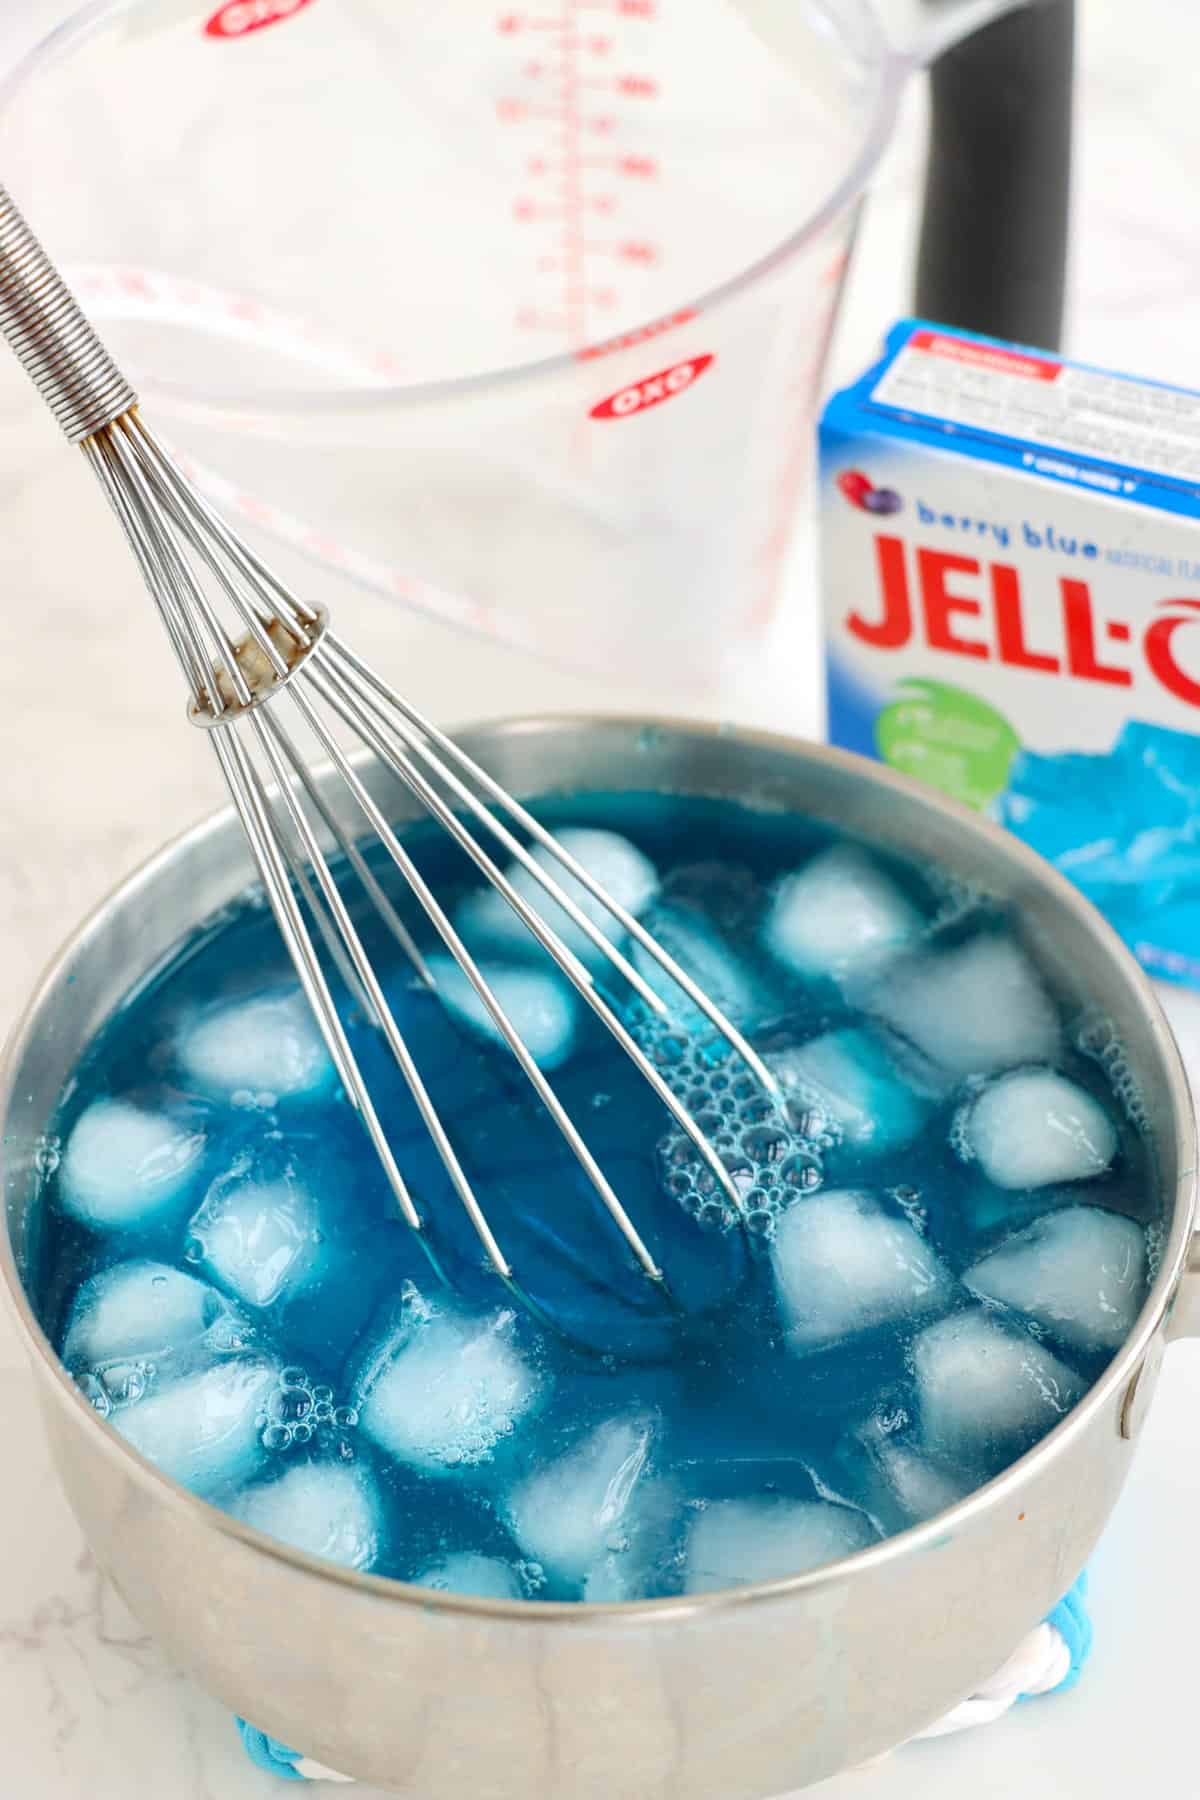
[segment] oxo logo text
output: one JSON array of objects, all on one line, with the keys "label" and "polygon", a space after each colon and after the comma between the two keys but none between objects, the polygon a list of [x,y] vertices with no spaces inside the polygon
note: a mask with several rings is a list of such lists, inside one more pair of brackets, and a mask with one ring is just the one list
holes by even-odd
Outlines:
[{"label": "oxo logo text", "polygon": [[595,419],[617,419],[629,417],[671,398],[692,386],[715,360],[715,353],[706,353],[681,362],[621,389],[595,404],[588,415]]},{"label": "oxo logo text", "polygon": [[208,20],[204,28],[205,35],[219,39],[234,39],[286,20],[310,4],[313,0],[227,0]]},{"label": "oxo logo text", "polygon": [[[1170,695],[1190,706],[1200,708],[1200,677],[1180,661],[1180,627],[1200,624],[1200,598],[1166,598],[1159,603],[1149,621],[1133,626],[1128,620],[1099,617],[1089,582],[1077,578],[1044,576],[1038,583],[1036,611],[1029,605],[1017,567],[920,546],[912,556],[902,538],[880,534],[874,540],[879,605],[869,609],[856,606],[846,617],[846,629],[861,643],[890,652],[921,641],[931,651],[1115,687],[1133,687],[1138,664]],[[1200,673],[1200,658],[1191,665]]]}]

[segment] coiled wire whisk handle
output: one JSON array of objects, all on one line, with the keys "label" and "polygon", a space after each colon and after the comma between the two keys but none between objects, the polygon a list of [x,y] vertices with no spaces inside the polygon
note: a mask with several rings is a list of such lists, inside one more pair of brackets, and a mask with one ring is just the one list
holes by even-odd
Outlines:
[{"label": "coiled wire whisk handle", "polygon": [[38,389],[70,442],[79,444],[137,405],[137,394],[119,370],[5,187],[0,183],[0,331]]}]

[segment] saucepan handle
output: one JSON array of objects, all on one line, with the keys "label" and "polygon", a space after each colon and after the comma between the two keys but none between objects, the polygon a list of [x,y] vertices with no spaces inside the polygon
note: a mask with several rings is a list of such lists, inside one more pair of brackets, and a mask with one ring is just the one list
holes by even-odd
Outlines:
[{"label": "saucepan handle", "polygon": [[1069,229],[1075,11],[1074,0],[1033,0],[979,25],[982,8],[970,0],[950,5],[926,4],[926,37],[916,39],[916,55],[930,62],[930,138],[915,295],[917,313],[942,323],[1054,349],[1061,341]]},{"label": "saucepan handle", "polygon": [[[931,97],[931,126],[915,300],[917,312],[944,325],[972,329],[1055,350],[1061,337],[1068,240],[1074,68],[1075,0],[862,0],[864,29],[878,28],[898,76],[928,67]],[[809,7],[794,0],[733,0],[747,22],[778,56],[801,64],[810,52]],[[820,0],[834,11],[851,0]]]},{"label": "saucepan handle", "polygon": [[1193,1233],[1185,1270],[1177,1292],[1168,1323],[1167,1336],[1169,1341],[1190,1337],[1200,1337],[1200,1229]]}]

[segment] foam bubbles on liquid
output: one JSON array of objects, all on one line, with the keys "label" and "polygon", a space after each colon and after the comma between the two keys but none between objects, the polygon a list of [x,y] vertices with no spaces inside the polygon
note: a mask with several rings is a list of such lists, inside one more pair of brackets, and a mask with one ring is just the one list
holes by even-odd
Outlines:
[{"label": "foam bubbles on liquid", "polygon": [[354,1453],[349,1436],[359,1424],[357,1407],[338,1403],[334,1388],[317,1382],[299,1365],[289,1365],[280,1372],[278,1383],[267,1396],[256,1420],[261,1430],[263,1447],[275,1455],[283,1455],[314,1443],[329,1455],[352,1459]]},{"label": "foam bubbles on liquid", "polygon": [[[823,1180],[821,1149],[830,1139],[804,1135],[807,1124],[819,1133],[820,1121],[788,1118],[732,1052],[717,1055],[712,1047],[668,1037],[658,1039],[670,1049],[655,1058],[666,1081],[720,1156],[740,1195],[745,1223],[754,1236],[770,1238],[779,1215],[801,1195],[815,1191]],[[738,1225],[738,1213],[689,1134],[674,1121],[656,1147],[660,1177],[666,1192],[699,1223],[726,1231]],[[647,1046],[654,1055],[653,1036]]]},{"label": "foam bubbles on liquid", "polygon": [[1148,1131],[1149,1121],[1144,1096],[1139,1082],[1130,1065],[1127,1052],[1111,1021],[1098,1014],[1088,1013],[1076,1029],[1075,1042],[1080,1052],[1100,1065],[1128,1120],[1138,1132]]}]

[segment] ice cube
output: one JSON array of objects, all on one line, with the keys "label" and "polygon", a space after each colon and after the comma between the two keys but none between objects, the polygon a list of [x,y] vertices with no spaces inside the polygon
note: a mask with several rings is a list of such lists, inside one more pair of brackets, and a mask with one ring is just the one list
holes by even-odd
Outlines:
[{"label": "ice cube", "polygon": [[697,1512],[687,1537],[685,1592],[695,1594],[796,1575],[850,1555],[874,1542],[877,1534],[863,1513],[831,1502],[794,1500],[780,1495],[750,1499],[728,1499],[710,1503]]},{"label": "ice cube", "polygon": [[832,1190],[799,1200],[779,1218],[771,1245],[771,1263],[789,1347],[801,1353],[828,1346],[862,1330],[926,1314],[947,1304],[952,1292],[950,1277],[930,1248],[907,1221],[889,1215],[869,1194],[851,1190]]},{"label": "ice cube", "polygon": [[892,1151],[918,1135],[929,1114],[929,1105],[900,1076],[877,1037],[869,1031],[854,1028],[828,1032],[809,1041],[768,1054],[766,1060],[794,1105],[816,1113],[822,1127],[853,1147],[872,1152]]},{"label": "ice cube", "polygon": [[362,1370],[356,1385],[361,1428],[388,1455],[431,1474],[450,1475],[464,1466],[486,1463],[514,1429],[546,1397],[546,1383],[518,1346],[516,1314],[506,1308],[474,1316],[432,1304],[407,1282],[398,1316]]},{"label": "ice cube", "polygon": [[111,1414],[111,1423],[133,1447],[175,1481],[208,1499],[245,1485],[257,1474],[267,1455],[262,1440],[261,1413],[281,1373],[278,1364],[267,1358],[243,1356],[222,1361],[207,1369],[159,1387],[140,1400]]},{"label": "ice cube", "polygon": [[953,1134],[964,1155],[977,1161],[988,1180],[1005,1189],[1025,1189],[1099,1176],[1109,1167],[1119,1147],[1116,1126],[1101,1103],[1072,1081],[1048,1069],[1021,1069],[993,1081],[970,1103]]},{"label": "ice cube", "polygon": [[879,1452],[879,1465],[893,1497],[901,1520],[889,1528],[896,1531],[929,1520],[948,1510],[966,1496],[972,1484],[962,1479],[956,1480],[926,1457],[902,1443],[884,1443]]},{"label": "ice cube", "polygon": [[620,1555],[629,1549],[631,1534],[637,1530],[638,1494],[646,1473],[654,1430],[652,1418],[644,1415],[605,1421],[565,1455],[521,1481],[510,1493],[504,1507],[507,1522],[521,1548],[561,1582],[583,1583],[609,1551]]},{"label": "ice cube", "polygon": [[[658,944],[706,994],[734,1025],[745,1026],[764,1016],[772,1009],[769,989],[724,938],[716,926],[687,906],[660,904],[652,908],[643,922]],[[635,967],[654,992],[666,1001],[676,1022],[691,1028],[704,1026],[702,1013],[645,947],[634,943],[631,955]]]},{"label": "ice cube", "polygon": [[64,1208],[87,1225],[108,1231],[132,1231],[159,1223],[185,1197],[202,1161],[205,1135],[164,1113],[151,1113],[124,1101],[103,1098],[89,1105],[72,1128],[60,1166],[57,1188]]},{"label": "ice cube", "polygon": [[[477,966],[508,1019],[540,1067],[550,1071],[568,1060],[574,1045],[580,1009],[575,995],[565,978],[548,962],[545,970],[483,960]],[[437,953],[425,958],[439,997],[452,1016],[478,1035],[502,1045],[506,1042],[490,1013],[457,962],[450,956]]]},{"label": "ice cube", "polygon": [[678,1537],[683,1502],[678,1483],[665,1476],[644,1472],[639,1480],[635,1499],[627,1509],[624,1526],[609,1542],[609,1546],[588,1570],[579,1595],[586,1604],[616,1604],[647,1598],[672,1572],[672,1560]]},{"label": "ice cube", "polygon": [[[658,873],[650,861],[630,840],[607,830],[568,827],[554,833],[558,842],[630,915],[639,916],[658,891]],[[498,890],[487,887],[467,897],[456,914],[456,927],[469,943],[477,942],[505,954],[547,954]],[[522,865],[514,861],[504,872],[515,891],[554,930],[569,949],[590,967],[600,966],[607,958]],[[610,942],[617,943],[626,935],[618,920],[548,851],[535,843],[530,850],[530,855]]]},{"label": "ice cube", "polygon": [[1132,1220],[1092,1206],[1074,1206],[1041,1219],[985,1257],[963,1276],[964,1284],[980,1298],[999,1302],[1016,1310],[1066,1344],[1088,1352],[1118,1349],[1129,1335],[1146,1293],[1146,1246],[1144,1230]]},{"label": "ice cube", "polygon": [[178,1038],[178,1058],[187,1077],[201,1092],[225,1099],[244,1091],[260,1098],[260,1104],[272,1104],[283,1097],[312,1096],[335,1085],[335,1069],[303,993],[280,990],[250,998],[218,1003],[187,1023]]},{"label": "ice cube", "polygon": [[889,965],[885,973],[866,988],[861,997],[867,1010],[891,1027],[948,1077],[950,1083],[972,1074],[991,1074],[1024,1063],[1052,1060],[1060,1047],[1061,1032],[1056,1011],[1033,965],[1011,938],[987,931],[949,950],[919,953]]},{"label": "ice cube", "polygon": [[449,1555],[431,1564],[412,1578],[415,1585],[435,1590],[501,1600],[515,1600],[523,1598],[520,1581],[515,1570],[499,1558],[463,1552]]},{"label": "ice cube", "polygon": [[951,1473],[886,1415],[876,1414],[854,1435],[860,1456],[865,1452],[868,1470],[863,1493],[853,1490],[863,1509],[876,1519],[886,1533],[899,1532],[943,1513],[967,1495],[973,1484],[969,1478]]},{"label": "ice cube", "polygon": [[177,1368],[195,1358],[245,1347],[249,1333],[214,1287],[159,1262],[133,1260],[111,1266],[84,1282],[72,1304],[62,1347],[63,1361],[74,1371],[85,1371],[99,1379],[111,1401],[131,1400],[166,1368]]},{"label": "ice cube", "polygon": [[278,1179],[261,1181],[250,1178],[248,1159],[240,1159],[233,1169],[212,1184],[203,1203],[190,1222],[190,1253],[215,1283],[227,1293],[256,1310],[291,1301],[317,1278],[320,1266],[319,1210],[316,1200],[295,1177],[285,1174]]},{"label": "ice cube", "polygon": [[927,1327],[915,1340],[912,1353],[923,1442],[930,1453],[948,1458],[954,1466],[989,1476],[1028,1449],[1065,1416],[1083,1394],[1084,1384],[1076,1375],[1025,1332],[1007,1328],[979,1309],[961,1312]]},{"label": "ice cube", "polygon": [[360,1463],[305,1462],[287,1469],[277,1479],[249,1486],[229,1503],[229,1511],[251,1527],[309,1554],[360,1571],[370,1570],[378,1558],[383,1530],[381,1498],[374,1483]]},{"label": "ice cube", "polygon": [[897,884],[865,852],[846,844],[824,850],[779,884],[764,922],[764,941],[769,951],[782,963],[804,977],[842,977],[878,967],[919,936],[925,923],[919,911]]}]

